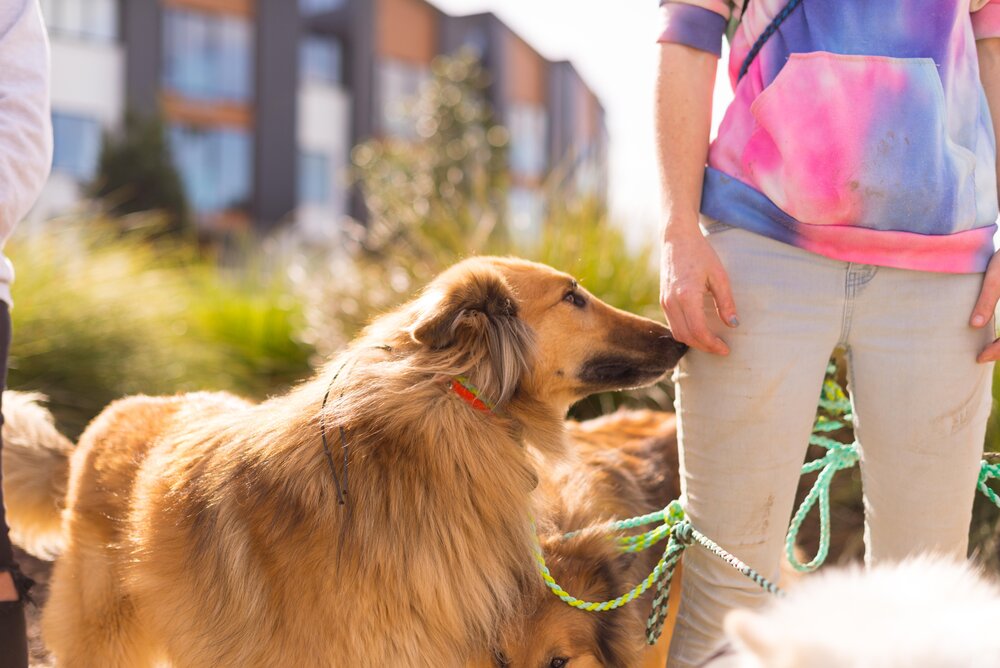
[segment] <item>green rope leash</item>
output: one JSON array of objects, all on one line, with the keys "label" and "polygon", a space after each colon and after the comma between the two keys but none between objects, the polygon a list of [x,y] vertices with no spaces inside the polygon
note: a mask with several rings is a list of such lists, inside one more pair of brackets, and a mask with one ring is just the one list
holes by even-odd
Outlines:
[{"label": "green rope leash", "polygon": [[[644,594],[661,576],[668,567],[668,562],[672,556],[669,544],[651,573],[626,593],[616,598],[598,602],[591,602],[576,598],[564,590],[553,578],[547,566],[540,547],[536,541],[535,558],[545,584],[558,597],[570,606],[588,611],[598,612],[616,609],[629,603]],[[661,526],[633,538],[645,538],[632,544],[625,545],[624,540],[634,537],[618,537],[619,549],[624,552],[634,552],[646,549],[669,535],[672,528],[684,518],[684,511],[679,501],[674,500],[662,510],[636,518],[612,522],[602,527],[609,531],[618,531],[624,528],[631,528],[661,521]],[[565,535],[564,538],[571,538],[581,533],[577,531]],[[659,539],[653,540],[652,535],[661,535]]]},{"label": "green rope leash", "polygon": [[[793,516],[785,541],[785,555],[791,566],[798,572],[813,572],[825,562],[828,555],[831,537],[830,522],[830,486],[835,475],[838,471],[853,467],[860,460],[860,449],[857,442],[848,445],[824,435],[844,428],[853,422],[852,406],[844,390],[833,378],[837,367],[830,365],[821,391],[819,406],[827,415],[819,414],[808,443],[827,449],[825,456],[802,465],[801,474],[821,471],[813,486]],[[815,558],[804,564],[799,561],[795,552],[798,534],[812,506],[819,503],[820,539]]]},{"label": "green rope leash", "polygon": [[673,552],[671,563],[663,578],[659,581],[651,612],[647,620],[646,638],[649,645],[654,645],[661,635],[669,608],[669,592],[676,565],[685,549],[696,542],[723,560],[766,592],[778,596],[784,596],[784,591],[737,557],[724,549],[692,526],[686,519],[672,527],[667,553]]},{"label": "green rope leash", "polygon": [[981,463],[981,468],[977,485],[978,489],[982,493],[995,505],[1000,509],[1000,497],[993,489],[988,486],[988,480],[995,478],[1000,478],[1000,464],[994,464],[983,460]]},{"label": "green rope leash", "polygon": [[[670,587],[676,567],[684,550],[695,541],[717,555],[771,594],[781,594],[779,588],[735,556],[725,550],[691,526],[679,501],[674,500],[662,510],[638,517],[614,521],[597,528],[609,532],[636,528],[657,522],[659,526],[637,535],[616,537],[616,544],[621,552],[638,552],[649,548],[665,539],[670,538],[661,557],[651,572],[629,591],[613,599],[597,602],[588,601],[574,597],[556,582],[548,568],[540,547],[536,541],[535,558],[543,580],[548,588],[561,600],[572,607],[591,612],[600,612],[617,609],[639,598],[655,584],[656,592],[651,612],[647,620],[647,642],[652,646],[659,639],[667,616]],[[563,535],[564,540],[580,535],[581,530]]]}]

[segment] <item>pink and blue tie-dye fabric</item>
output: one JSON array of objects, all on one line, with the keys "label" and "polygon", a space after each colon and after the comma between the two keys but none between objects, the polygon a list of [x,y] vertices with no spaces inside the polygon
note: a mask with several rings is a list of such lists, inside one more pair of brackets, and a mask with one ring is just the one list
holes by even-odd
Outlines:
[{"label": "pink and blue tie-dye fabric", "polygon": [[[982,271],[992,254],[997,215],[996,150],[991,119],[979,78],[975,39],[1000,36],[1000,0],[910,0],[804,0],[757,55],[744,78],[737,82],[737,73],[753,42],[787,0],[751,0],[749,9],[732,38],[729,70],[736,92],[709,153],[702,204],[704,214],[836,259],[912,269],[958,273]],[[679,43],[717,53],[732,4],[721,0],[667,0],[663,5],[664,26],[659,41]]]}]

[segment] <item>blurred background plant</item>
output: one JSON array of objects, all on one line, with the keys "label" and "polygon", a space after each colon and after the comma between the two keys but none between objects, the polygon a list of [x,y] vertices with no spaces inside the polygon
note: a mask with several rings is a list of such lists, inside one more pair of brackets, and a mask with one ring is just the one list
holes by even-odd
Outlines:
[{"label": "blurred background plant", "polygon": [[196,248],[159,239],[153,246],[144,227],[123,235],[118,224],[102,219],[82,219],[71,221],[60,220],[15,236],[6,251],[19,271],[14,289],[14,339],[10,359],[8,387],[46,392],[61,427],[73,438],[110,401],[132,393],[156,394],[201,389],[226,390],[258,399],[308,374],[311,348],[297,338],[302,313],[282,276],[222,269],[199,254]]}]

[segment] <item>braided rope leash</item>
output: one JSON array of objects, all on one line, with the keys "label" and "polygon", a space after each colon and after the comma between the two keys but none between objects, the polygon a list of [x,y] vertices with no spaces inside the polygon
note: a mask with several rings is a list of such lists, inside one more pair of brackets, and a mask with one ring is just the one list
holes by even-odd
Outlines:
[{"label": "braided rope leash", "polygon": [[[830,519],[830,488],[833,478],[838,471],[853,467],[860,459],[858,442],[848,445],[823,437],[813,437],[809,441],[827,448],[826,456],[808,463],[801,468],[803,474],[820,470],[819,476],[793,517],[785,541],[785,556],[794,569],[800,572],[812,572],[825,562],[828,555],[831,540]],[[820,538],[817,553],[813,559],[804,564],[799,561],[795,553],[798,533],[811,508],[819,502]]]},{"label": "braided rope leash", "polygon": [[670,553],[674,550],[672,561],[665,577],[658,583],[657,594],[647,621],[646,637],[648,645],[654,645],[661,635],[669,611],[669,591],[675,568],[684,550],[695,542],[724,561],[765,591],[775,596],[784,596],[784,592],[780,588],[737,557],[720,546],[695,528],[686,519],[674,525],[671,531],[671,538],[666,552]]},{"label": "braided rope leash", "polygon": [[988,480],[996,478],[1000,478],[1000,464],[989,463],[985,459],[981,463],[981,468],[978,480],[977,486],[980,492],[984,494],[993,504],[1000,508],[1000,497],[993,489],[988,486]]},{"label": "braided rope leash", "polygon": [[[661,576],[667,568],[671,556],[669,543],[663,555],[649,575],[627,592],[615,598],[599,602],[591,602],[576,598],[567,592],[555,581],[548,568],[540,547],[536,539],[535,558],[544,582],[555,595],[572,607],[593,612],[612,610],[624,606],[644,594]],[[604,530],[613,531],[662,521],[662,526],[641,535],[648,536],[661,531],[664,538],[669,534],[671,528],[684,519],[684,511],[678,501],[673,501],[662,510],[639,517],[609,523],[603,526]],[[619,548],[624,552],[634,552],[651,547],[654,543],[648,538],[644,543],[644,547],[624,548],[619,541]],[[571,538],[581,533],[577,531],[564,535],[564,539]]]},{"label": "braided rope leash", "polygon": [[[853,422],[852,406],[844,390],[833,378],[836,368],[832,364],[827,370],[827,377],[824,381],[819,402],[819,408],[830,416],[819,415],[815,423],[808,443],[825,448],[827,452],[823,457],[804,464],[801,469],[801,475],[821,471],[813,486],[793,516],[785,541],[786,558],[795,570],[801,572],[812,572],[819,568],[828,556],[831,538],[830,521],[830,488],[833,478],[838,471],[853,467],[860,460],[860,448],[857,442],[847,445],[824,435],[844,428]],[[795,552],[799,531],[810,510],[819,503],[820,537],[818,549],[814,558],[805,564],[800,562]]]},{"label": "braided rope leash", "polygon": [[[535,558],[543,580],[548,588],[561,600],[572,607],[590,612],[600,612],[617,609],[637,599],[656,584],[656,593],[651,612],[647,620],[647,642],[652,646],[659,639],[667,616],[670,587],[676,567],[684,550],[695,541],[721,558],[770,593],[780,594],[779,588],[733,555],[692,527],[679,501],[675,500],[659,511],[638,517],[606,523],[597,529],[612,532],[635,528],[658,522],[659,526],[637,535],[616,537],[616,543],[621,552],[638,552],[649,548],[667,538],[668,542],[661,557],[651,572],[629,591],[613,599],[597,602],[588,601],[574,597],[555,581],[547,566],[539,544],[536,539]],[[576,531],[564,535],[563,539],[571,539],[582,532]]]}]

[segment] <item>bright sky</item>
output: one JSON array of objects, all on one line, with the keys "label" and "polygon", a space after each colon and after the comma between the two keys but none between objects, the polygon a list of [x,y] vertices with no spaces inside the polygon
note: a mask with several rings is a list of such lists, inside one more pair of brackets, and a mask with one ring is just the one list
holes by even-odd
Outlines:
[{"label": "bright sky", "polygon": [[[657,56],[656,38],[659,22],[657,0],[625,0],[619,3],[603,0],[462,0],[429,0],[447,13],[459,15],[487,11],[495,14],[548,59],[569,59],[600,98],[606,110],[611,152],[610,175],[610,196],[613,217],[633,233],[652,234],[658,224],[658,194],[653,125],[654,80]],[[715,103],[717,125],[722,110],[732,96],[725,76],[717,80]]]}]

